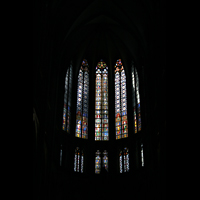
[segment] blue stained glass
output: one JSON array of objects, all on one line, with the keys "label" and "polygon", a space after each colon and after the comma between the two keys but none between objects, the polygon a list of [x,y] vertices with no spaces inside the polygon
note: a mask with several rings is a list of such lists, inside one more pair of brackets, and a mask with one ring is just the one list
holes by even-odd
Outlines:
[{"label": "blue stained glass", "polygon": [[116,122],[116,126],[121,126],[121,122]]},{"label": "blue stained glass", "polygon": [[99,115],[100,113],[101,115],[101,110],[95,110],[95,114]]}]

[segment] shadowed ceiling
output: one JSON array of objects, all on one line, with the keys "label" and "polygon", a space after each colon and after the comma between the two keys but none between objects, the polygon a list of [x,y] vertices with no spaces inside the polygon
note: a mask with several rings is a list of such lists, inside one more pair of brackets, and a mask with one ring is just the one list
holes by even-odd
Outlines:
[{"label": "shadowed ceiling", "polygon": [[157,7],[162,5],[160,1],[156,3],[149,0],[113,1],[109,0],[81,1],[65,1],[62,0],[58,1],[47,1],[44,9],[41,14],[43,15],[44,19],[49,21],[46,26],[47,35],[51,36],[53,51],[57,53],[58,59],[63,62],[67,62],[71,58],[78,58],[82,59],[88,57],[94,58],[98,60],[101,58],[118,57],[126,58],[127,55],[132,56],[135,61],[142,59],[150,53],[151,49],[152,37],[156,24],[154,20]]}]

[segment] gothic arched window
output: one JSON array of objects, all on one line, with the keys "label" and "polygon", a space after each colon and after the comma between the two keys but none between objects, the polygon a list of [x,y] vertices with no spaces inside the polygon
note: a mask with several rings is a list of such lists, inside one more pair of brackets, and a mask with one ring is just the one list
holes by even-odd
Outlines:
[{"label": "gothic arched window", "polygon": [[64,99],[63,116],[63,124],[62,129],[67,132],[69,133],[70,125],[71,109],[71,97],[72,81],[72,64],[70,64],[70,66],[67,70],[65,80],[65,88]]},{"label": "gothic arched window", "polygon": [[129,171],[129,150],[125,147],[123,151],[120,150],[119,157],[119,163],[120,173],[130,172]]},{"label": "gothic arched window", "polygon": [[82,65],[79,71],[78,79],[77,94],[77,99],[76,118],[76,127],[75,136],[80,138],[87,139],[88,139],[88,118],[89,100],[89,67],[86,59],[84,59],[82,63]]},{"label": "gothic arched window", "polygon": [[83,173],[84,167],[84,154],[82,150],[81,152],[78,146],[75,150],[74,159],[74,172],[79,172]]},{"label": "gothic arched window", "polygon": [[116,139],[119,139],[128,137],[128,128],[127,109],[127,101],[126,82],[126,78],[125,71],[122,64],[121,59],[118,59],[115,66],[115,119],[116,135]]},{"label": "gothic arched window", "polygon": [[109,115],[108,96],[108,67],[105,62],[104,63],[102,59],[97,65],[96,68],[96,74],[95,93],[95,141],[108,141],[109,139]]},{"label": "gothic arched window", "polygon": [[137,70],[133,64],[132,65],[132,91],[133,107],[133,119],[134,127],[135,131],[133,132],[138,133],[136,132],[141,131],[141,117],[140,104],[140,100],[139,83],[139,78]]},{"label": "gothic arched window", "polygon": [[101,154],[98,149],[95,156],[95,173],[98,174],[100,173],[101,169],[101,155],[99,154]]},{"label": "gothic arched window", "polygon": [[106,150],[104,150],[103,155],[103,166],[108,173],[108,154]]},{"label": "gothic arched window", "polygon": [[[102,163],[102,167],[104,167],[107,172],[108,170],[108,153],[105,149],[102,155],[102,156],[101,158],[101,153],[98,149],[95,156],[95,174],[100,174],[101,170],[101,163]],[[101,160],[102,158],[102,161]]]}]

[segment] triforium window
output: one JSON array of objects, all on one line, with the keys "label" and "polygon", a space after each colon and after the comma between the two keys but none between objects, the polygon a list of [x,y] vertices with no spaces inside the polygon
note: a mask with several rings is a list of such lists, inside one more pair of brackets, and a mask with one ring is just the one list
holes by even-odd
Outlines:
[{"label": "triforium window", "polygon": [[108,154],[106,150],[104,150],[103,155],[103,166],[108,173]]},{"label": "triforium window", "polygon": [[133,116],[134,132],[137,133],[139,131],[141,131],[141,117],[140,104],[140,100],[139,83],[139,78],[138,73],[136,68],[133,63],[132,66],[132,91],[133,107]]},{"label": "triforium window", "polygon": [[105,62],[104,63],[102,59],[97,65],[96,68],[96,74],[95,93],[95,141],[108,141],[109,139],[109,114],[108,95],[108,67]]},{"label": "triforium window", "polygon": [[128,128],[127,109],[127,101],[126,82],[126,78],[125,71],[122,64],[121,59],[118,59],[115,66],[115,121],[116,135],[116,139],[119,139],[128,137]]},{"label": "triforium window", "polygon": [[119,157],[119,165],[120,173],[121,173],[129,172],[129,150],[125,147],[123,151],[120,150]]},{"label": "triforium window", "polygon": [[101,155],[99,154],[101,154],[98,149],[95,156],[95,172],[96,174],[100,174],[101,168]]},{"label": "triforium window", "polygon": [[101,170],[101,167],[104,167],[107,172],[108,170],[108,153],[105,149],[102,155],[102,156],[101,158],[101,153],[98,149],[95,156],[95,174],[100,174]]},{"label": "triforium window", "polygon": [[143,142],[141,145],[141,164],[143,168],[144,166],[144,157],[143,146]]},{"label": "triforium window", "polygon": [[84,154],[82,150],[81,152],[78,146],[75,150],[74,159],[74,172],[79,172],[83,173],[84,167]]},{"label": "triforium window", "polygon": [[60,166],[62,166],[62,157],[63,149],[62,151],[62,146],[61,144],[60,151]]},{"label": "triforium window", "polygon": [[89,68],[88,63],[86,59],[84,59],[82,63],[82,65],[79,71],[78,79],[77,92],[77,99],[76,118],[76,125],[75,136],[80,138],[87,139],[88,139],[88,118],[89,100]]},{"label": "triforium window", "polygon": [[71,109],[71,97],[72,81],[72,64],[70,64],[70,66],[67,70],[65,80],[65,88],[64,99],[63,116],[63,124],[62,129],[67,132],[69,133],[70,125]]}]

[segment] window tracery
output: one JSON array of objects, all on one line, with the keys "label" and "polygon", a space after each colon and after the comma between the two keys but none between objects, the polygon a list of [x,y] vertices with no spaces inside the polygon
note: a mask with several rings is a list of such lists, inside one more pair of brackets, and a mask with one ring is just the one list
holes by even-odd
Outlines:
[{"label": "window tracery", "polygon": [[115,66],[115,120],[116,126],[115,124],[116,132],[116,139],[119,139],[128,137],[128,128],[127,109],[127,101],[126,82],[126,78],[125,71],[122,64],[121,59],[118,59]]},{"label": "window tracery", "polygon": [[95,92],[95,141],[108,141],[109,139],[109,114],[108,95],[108,67],[104,61],[102,60],[99,62],[98,63],[96,69],[96,73]]}]

